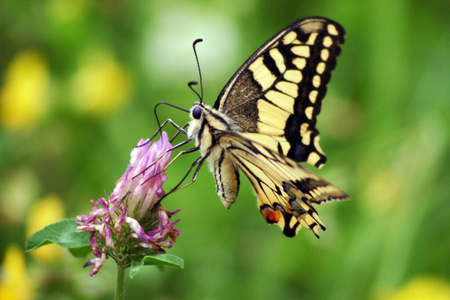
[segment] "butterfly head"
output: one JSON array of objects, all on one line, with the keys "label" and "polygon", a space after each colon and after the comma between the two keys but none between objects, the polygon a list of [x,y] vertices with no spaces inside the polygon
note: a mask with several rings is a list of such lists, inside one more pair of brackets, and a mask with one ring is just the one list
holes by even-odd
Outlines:
[{"label": "butterfly head", "polygon": [[199,101],[197,101],[191,109],[190,112],[191,122],[190,120],[188,131],[188,136],[195,139],[195,138],[198,134],[203,122],[204,116],[204,110],[205,108],[203,103]]},{"label": "butterfly head", "polygon": [[203,114],[203,110],[201,106],[201,103],[197,103],[191,110],[190,115],[191,113],[191,118],[194,120],[200,120]]},{"label": "butterfly head", "polygon": [[196,101],[190,110],[190,114],[191,120],[195,122],[199,121],[201,122],[205,117],[206,109],[207,111],[209,107],[201,101]]}]

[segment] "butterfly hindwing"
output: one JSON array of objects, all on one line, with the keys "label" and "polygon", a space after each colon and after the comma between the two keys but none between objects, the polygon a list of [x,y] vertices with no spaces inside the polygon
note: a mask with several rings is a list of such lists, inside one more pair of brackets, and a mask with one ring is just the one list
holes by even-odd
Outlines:
[{"label": "butterfly hindwing", "polygon": [[276,35],[257,50],[234,75],[224,88],[215,103],[214,108],[224,113],[236,122],[246,132],[278,137],[280,141],[280,147],[272,149],[299,162],[305,161],[320,168],[326,161],[326,158],[319,145],[319,133],[315,126],[317,116],[320,111],[322,101],[326,93],[326,87],[336,63],[336,58],[340,52],[339,43],[344,43],[345,31],[338,23],[324,18],[306,18],[293,23]]},{"label": "butterfly hindwing", "polygon": [[325,228],[312,204],[335,199],[345,199],[349,197],[338,188],[310,171],[300,166],[297,162],[270,149],[237,133],[220,133],[218,141],[223,149],[232,156],[236,166],[241,169],[249,179],[258,200],[258,204],[261,212],[268,223],[280,226],[284,234],[290,237],[295,236],[299,229],[304,226],[312,230],[318,238],[318,228],[325,230]]}]

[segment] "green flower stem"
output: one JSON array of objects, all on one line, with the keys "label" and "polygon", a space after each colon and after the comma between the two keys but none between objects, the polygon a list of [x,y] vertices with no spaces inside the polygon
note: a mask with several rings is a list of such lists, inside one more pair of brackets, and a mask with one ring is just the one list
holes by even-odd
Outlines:
[{"label": "green flower stem", "polygon": [[124,299],[124,289],[125,277],[125,273],[126,267],[122,264],[117,263],[117,278],[116,285],[115,300],[120,300]]}]

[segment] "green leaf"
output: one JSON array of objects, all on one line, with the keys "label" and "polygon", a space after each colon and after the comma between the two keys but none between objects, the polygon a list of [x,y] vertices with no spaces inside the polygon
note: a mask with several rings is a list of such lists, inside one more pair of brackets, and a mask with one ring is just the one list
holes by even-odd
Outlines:
[{"label": "green leaf", "polygon": [[[40,247],[51,243],[55,243],[63,247],[70,248],[81,248],[86,247],[92,244],[88,241],[90,233],[88,232],[76,232],[77,225],[76,224],[77,219],[65,219],[65,220],[52,224],[38,231],[31,236],[27,239],[25,250],[28,252],[36,249]],[[79,250],[73,250],[78,254],[79,254]]]},{"label": "green leaf", "polygon": [[83,258],[87,255],[92,252],[91,245],[89,242],[90,245],[84,247],[74,248],[70,248],[68,249],[69,251],[72,255],[73,256],[77,258]]},{"label": "green leaf", "polygon": [[144,257],[142,261],[144,262],[144,265],[146,265],[169,266],[181,268],[184,268],[184,260],[181,258],[177,256],[169,254],[158,254],[160,255],[148,256]]},{"label": "green leaf", "polygon": [[181,258],[174,255],[168,254],[158,254],[156,255],[148,256],[144,257],[141,261],[137,262],[134,262],[131,266],[129,275],[131,279],[135,276],[142,266],[147,265],[154,265],[160,267],[169,266],[181,268],[184,268],[184,260]]}]

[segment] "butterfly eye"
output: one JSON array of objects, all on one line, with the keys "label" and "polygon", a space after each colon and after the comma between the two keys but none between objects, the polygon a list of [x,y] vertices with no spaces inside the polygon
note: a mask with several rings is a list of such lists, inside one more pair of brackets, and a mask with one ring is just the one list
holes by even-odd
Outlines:
[{"label": "butterfly eye", "polygon": [[195,106],[192,112],[192,117],[195,119],[200,119],[202,113],[202,109],[200,107],[196,106],[196,108]]}]

